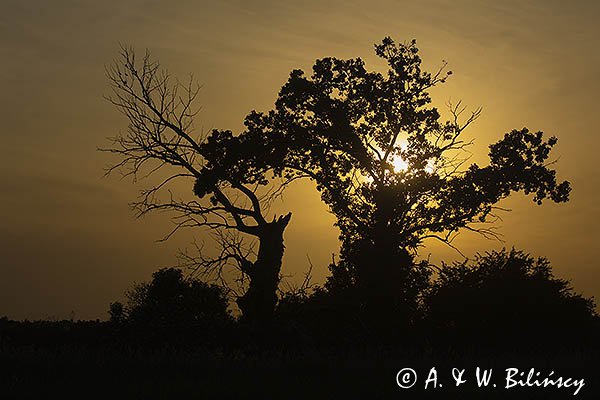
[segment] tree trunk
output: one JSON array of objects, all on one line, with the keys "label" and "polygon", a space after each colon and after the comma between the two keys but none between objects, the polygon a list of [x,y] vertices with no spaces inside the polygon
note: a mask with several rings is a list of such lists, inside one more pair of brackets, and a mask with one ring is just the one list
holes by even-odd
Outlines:
[{"label": "tree trunk", "polygon": [[278,218],[260,227],[258,235],[259,239],[259,249],[256,262],[247,264],[244,271],[250,278],[248,291],[236,301],[242,312],[242,317],[244,321],[260,325],[267,325],[272,319],[277,301],[277,292],[284,249],[283,238],[283,233],[291,218],[291,212],[286,215]]},{"label": "tree trunk", "polygon": [[418,299],[428,280],[429,272],[416,266],[412,256],[402,245],[401,240],[394,235],[394,230],[384,224],[374,224],[372,231],[367,234],[367,238],[356,247],[356,252],[353,256],[357,271],[357,285],[362,296],[363,304],[364,318],[374,325],[388,326],[393,323],[399,324],[407,323],[412,319],[417,308]]}]

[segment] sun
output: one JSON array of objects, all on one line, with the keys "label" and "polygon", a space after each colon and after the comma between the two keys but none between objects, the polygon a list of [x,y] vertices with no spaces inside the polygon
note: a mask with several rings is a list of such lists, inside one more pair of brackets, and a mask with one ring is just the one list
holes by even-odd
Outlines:
[{"label": "sun", "polygon": [[394,170],[394,172],[403,172],[407,171],[408,167],[408,163],[398,156],[399,157],[394,157],[391,162]]},{"label": "sun", "polygon": [[[406,172],[409,170],[409,164],[400,157],[397,156],[390,159],[390,162],[395,173]],[[433,160],[429,160],[423,170],[424,171],[429,174],[436,174],[435,162]]]}]

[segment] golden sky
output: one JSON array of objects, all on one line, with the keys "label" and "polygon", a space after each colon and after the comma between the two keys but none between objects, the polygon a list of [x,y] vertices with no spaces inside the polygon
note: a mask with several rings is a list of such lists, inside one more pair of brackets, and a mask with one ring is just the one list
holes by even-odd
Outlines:
[{"label": "golden sky", "polygon": [[[331,56],[343,58],[362,57],[370,68],[384,68],[374,55],[373,44],[388,35],[399,41],[416,39],[426,68],[433,69],[446,59],[454,73],[449,82],[431,92],[437,106],[460,99],[472,108],[483,106],[483,115],[466,133],[476,140],[473,160],[484,161],[487,147],[511,129],[526,127],[559,137],[555,153],[560,178],[572,181],[572,200],[567,204],[538,206],[518,195],[502,204],[512,209],[499,224],[505,243],[493,242],[464,233],[456,242],[466,255],[495,248],[513,246],[550,259],[558,276],[571,279],[575,290],[600,299],[600,232],[597,227],[600,199],[598,166],[600,142],[596,94],[600,92],[600,23],[600,3],[595,1],[477,1],[473,0],[353,1],[291,1],[279,0],[163,1],[3,0],[0,15],[0,113],[2,120],[0,215],[0,314],[15,318],[66,318],[105,318],[109,302],[119,299],[133,281],[147,280],[157,268],[174,264],[175,251],[192,241],[193,231],[180,234],[167,243],[156,243],[171,227],[164,214],[136,221],[126,205],[144,185],[102,177],[104,168],[111,158],[95,149],[109,144],[105,138],[127,128],[125,119],[101,97],[109,92],[103,68],[116,57],[119,43],[133,45],[140,53],[146,48],[175,75],[183,78],[192,73],[203,85],[196,127],[240,130],[244,116],[252,109],[269,110],[292,68],[309,69],[316,58]],[[284,274],[300,277],[312,259],[315,281],[323,281],[331,254],[337,251],[337,233],[331,228],[334,218],[326,212],[311,184],[299,184],[290,189],[279,209],[295,213],[285,236]],[[436,261],[460,258],[453,250],[432,244],[422,251]]]}]

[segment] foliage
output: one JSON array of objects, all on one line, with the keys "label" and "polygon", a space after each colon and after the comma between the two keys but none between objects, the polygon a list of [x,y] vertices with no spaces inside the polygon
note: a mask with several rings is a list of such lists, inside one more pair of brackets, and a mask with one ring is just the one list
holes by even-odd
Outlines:
[{"label": "foliage", "polygon": [[463,118],[465,109],[460,103],[450,106],[451,119],[443,122],[437,109],[431,106],[430,89],[444,82],[451,74],[445,63],[434,73],[423,71],[415,40],[409,43],[397,43],[386,37],[374,50],[388,66],[387,74],[367,70],[361,58],[345,60],[331,57],[316,60],[310,77],[301,70],[293,70],[280,92],[274,109],[266,113],[252,112],[246,117],[246,131],[237,139],[271,155],[263,161],[272,163],[273,169],[310,177],[315,182],[323,200],[336,216],[342,242],[339,267],[346,270],[342,275],[357,286],[377,310],[386,304],[401,303],[405,309],[416,309],[418,295],[426,285],[430,272],[426,263],[414,263],[414,257],[425,239],[435,238],[450,245],[460,229],[474,230],[487,237],[497,237],[492,224],[496,219],[497,203],[514,192],[530,193],[537,204],[547,199],[557,202],[567,201],[570,190],[569,182],[558,182],[548,160],[550,151],[557,141],[553,136],[545,140],[542,132],[531,132],[526,128],[509,132],[498,142],[490,146],[488,166],[467,165],[466,149],[472,143],[464,138],[464,131],[480,116],[481,108]]},{"label": "foliage", "polygon": [[489,340],[500,339],[509,346],[528,344],[535,345],[549,342],[564,341],[581,341],[593,335],[596,314],[593,300],[574,293],[568,281],[555,277],[548,260],[544,258],[535,259],[524,252],[513,250],[493,251],[477,256],[472,265],[459,263],[442,268],[428,295],[427,302],[429,322],[448,340],[483,343]]},{"label": "foliage", "polygon": [[[467,168],[461,168],[466,161],[459,156],[470,143],[463,138],[463,131],[479,116],[480,110],[476,110],[462,123],[459,118],[464,110],[459,104],[451,108],[452,119],[442,123],[437,109],[430,106],[429,89],[445,81],[450,73],[444,74],[445,64],[434,74],[422,71],[416,42],[397,44],[387,37],[376,48],[376,53],[390,66],[386,75],[367,71],[361,59],[342,60],[334,58],[318,59],[309,78],[300,70],[294,70],[281,90],[274,110],[266,114],[254,112],[246,118],[247,135],[266,138],[273,147],[280,145],[281,165],[302,170],[316,181],[324,200],[338,218],[337,223],[345,237],[361,237],[381,224],[389,227],[385,235],[392,235],[392,241],[403,247],[414,249],[429,236],[469,226],[472,222],[489,220],[494,204],[514,191],[535,193],[534,201],[540,203],[547,198],[557,202],[567,201],[570,188],[568,182],[557,183],[554,170],[548,169],[547,161],[551,148],[558,142],[554,137],[544,140],[541,132],[533,133],[526,129],[510,131],[499,142],[490,146],[490,166],[483,167],[473,164]],[[399,158],[407,167],[400,169],[394,166]]]},{"label": "foliage", "polygon": [[195,324],[226,320],[230,318],[228,311],[228,299],[220,287],[194,279],[185,279],[181,270],[174,268],[164,268],[152,274],[152,282],[135,285],[127,294],[128,300],[127,307],[129,320],[169,325]]},{"label": "foliage", "polygon": [[118,302],[113,302],[109,304],[109,311],[108,311],[110,319],[109,319],[111,323],[118,324],[123,323],[126,317],[125,311],[125,307],[122,303],[117,301]]},{"label": "foliage", "polygon": [[123,309],[123,314],[116,313],[121,307],[112,302],[110,310],[111,321],[125,323],[126,327],[136,332],[143,332],[147,340],[179,340],[184,337],[191,341],[200,340],[211,341],[233,321],[228,309],[228,298],[220,287],[194,279],[185,279],[181,270],[174,268],[163,268],[153,274],[151,282],[136,284],[126,293],[127,301]]}]

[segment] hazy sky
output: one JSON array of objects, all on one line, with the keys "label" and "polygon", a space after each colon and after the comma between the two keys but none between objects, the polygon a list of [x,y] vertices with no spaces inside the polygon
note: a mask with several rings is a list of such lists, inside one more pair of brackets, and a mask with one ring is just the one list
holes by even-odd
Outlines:
[{"label": "hazy sky", "polygon": [[[119,299],[133,281],[148,280],[154,270],[174,263],[174,253],[193,239],[191,230],[165,243],[155,243],[171,226],[164,214],[136,221],[127,205],[144,185],[101,176],[110,157],[95,150],[108,144],[105,138],[127,128],[125,119],[101,97],[109,92],[103,68],[116,57],[119,43],[132,45],[140,52],[147,48],[175,75],[185,77],[191,73],[203,84],[196,127],[239,130],[244,116],[252,109],[268,110],[292,68],[308,69],[321,56],[362,57],[371,68],[383,68],[373,53],[373,44],[388,35],[399,41],[417,39],[426,68],[433,69],[446,59],[454,73],[451,80],[431,93],[441,108],[449,99],[485,109],[483,115],[467,133],[476,140],[474,160],[484,160],[487,146],[511,129],[526,127],[559,137],[555,153],[560,178],[572,181],[572,200],[567,204],[538,206],[518,195],[502,204],[512,209],[499,225],[506,243],[492,242],[464,233],[456,243],[466,254],[512,245],[550,259],[558,276],[570,279],[577,291],[600,298],[599,204],[598,151],[600,143],[596,94],[600,92],[600,23],[600,1],[430,1],[289,1],[279,0],[163,1],[3,0],[0,18],[0,113],[2,121],[0,215],[0,314],[15,318],[69,317],[73,311],[76,318],[105,318],[109,302]],[[323,281],[327,264],[338,247],[333,221],[310,184],[298,184],[288,192],[280,209],[295,213],[285,236],[284,274],[300,276],[312,259],[316,281]],[[434,244],[423,251],[435,260],[453,260],[459,256],[450,249]]]}]

